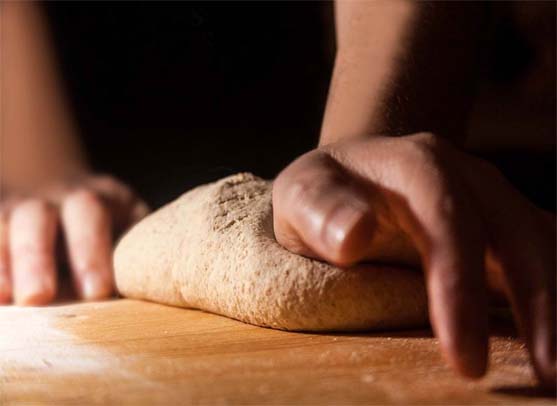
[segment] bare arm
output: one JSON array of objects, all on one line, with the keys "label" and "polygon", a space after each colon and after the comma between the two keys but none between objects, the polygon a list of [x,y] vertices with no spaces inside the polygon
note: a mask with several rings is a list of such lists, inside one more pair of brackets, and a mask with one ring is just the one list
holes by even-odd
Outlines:
[{"label": "bare arm", "polygon": [[87,168],[81,146],[76,134],[76,129],[69,112],[56,69],[52,46],[41,12],[37,4],[30,2],[7,1],[2,3],[2,73],[1,78],[2,98],[2,142],[0,146],[0,152],[2,159],[2,174],[0,181],[2,185],[10,190],[28,190],[67,177],[73,177],[84,172]]},{"label": "bare arm", "polygon": [[389,0],[363,1],[341,0],[336,2],[337,51],[333,76],[321,134],[321,144],[326,144],[343,139],[375,134],[401,135],[421,131],[434,132],[457,142],[462,141],[465,133],[467,116],[473,96],[481,42],[485,33],[485,25],[489,17],[489,11],[484,3],[419,2],[407,0]]},{"label": "bare arm", "polygon": [[90,172],[63,92],[45,22],[36,3],[20,1],[0,2],[2,23],[1,64],[1,107],[0,184],[2,191],[0,198],[0,304],[12,302],[22,305],[46,304],[54,299],[57,292],[58,236],[63,232],[66,253],[77,292],[82,299],[99,299],[110,295],[113,290],[112,263],[112,246],[114,238],[146,213],[147,208],[127,186],[108,176],[99,176]]},{"label": "bare arm", "polygon": [[463,375],[478,378],[486,372],[488,351],[488,292],[502,292],[510,303],[519,329],[525,340],[540,382],[554,388],[556,377],[555,335],[555,216],[542,211],[526,200],[492,165],[467,154],[441,139],[439,135],[456,143],[462,142],[466,132],[467,116],[473,96],[482,37],[489,14],[485,3],[391,0],[336,2],[338,51],[319,147],[297,159],[278,175],[273,187],[273,215],[275,236],[283,246],[294,252],[344,266],[362,262],[422,265],[428,292],[430,320],[448,362]]}]

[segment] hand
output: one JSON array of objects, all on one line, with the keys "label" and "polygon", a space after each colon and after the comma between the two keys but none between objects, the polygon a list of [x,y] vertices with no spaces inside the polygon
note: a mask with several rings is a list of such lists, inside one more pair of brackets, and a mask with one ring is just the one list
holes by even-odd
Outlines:
[{"label": "hand", "polygon": [[431,322],[447,360],[461,374],[471,377],[481,377],[486,371],[488,346],[487,288],[503,294],[510,302],[520,331],[526,341],[536,371],[543,383],[554,387],[556,378],[556,329],[555,216],[536,208],[515,190],[491,164],[459,151],[429,133],[396,138],[378,137],[337,143],[311,151],[296,160],[277,177],[273,191],[274,227],[277,241],[291,251],[346,267],[363,260],[408,264],[422,264],[428,291]]},{"label": "hand", "polygon": [[90,176],[73,183],[58,183],[36,192],[34,196],[19,197],[11,196],[1,202],[0,209],[0,303],[7,303],[13,300],[18,305],[43,305],[53,300],[57,291],[57,237],[63,234],[66,244],[67,257],[78,294],[85,300],[93,300],[105,298],[111,295],[114,289],[112,270],[112,250],[113,240],[128,227],[146,215],[148,208],[127,186],[109,176]]}]

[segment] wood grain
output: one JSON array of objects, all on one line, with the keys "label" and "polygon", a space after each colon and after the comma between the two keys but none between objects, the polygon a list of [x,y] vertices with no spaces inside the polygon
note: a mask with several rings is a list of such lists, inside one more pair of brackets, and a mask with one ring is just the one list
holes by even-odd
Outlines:
[{"label": "wood grain", "polygon": [[494,404],[555,404],[555,400],[536,391],[524,346],[514,338],[499,334],[492,338],[491,368],[487,378],[474,382],[461,380],[448,370],[437,351],[437,343],[428,331],[410,331],[375,334],[315,334],[293,333],[260,328],[206,313],[122,299],[105,302],[73,304],[42,308],[0,307],[0,404],[80,404],[162,404]]}]

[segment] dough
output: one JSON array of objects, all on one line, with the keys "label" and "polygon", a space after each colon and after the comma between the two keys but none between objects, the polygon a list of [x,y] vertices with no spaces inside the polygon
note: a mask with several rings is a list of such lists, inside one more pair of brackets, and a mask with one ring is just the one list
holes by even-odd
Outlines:
[{"label": "dough", "polygon": [[242,173],[194,189],[147,217],[127,233],[119,243],[115,252],[115,276],[118,289],[124,296],[178,306],[205,310],[256,325],[288,330],[323,331],[382,329],[418,326],[427,323],[427,301],[422,275],[417,271],[379,266],[363,266],[350,269],[342,269],[294,254],[284,249],[275,240],[272,226],[271,183],[247,173]]}]

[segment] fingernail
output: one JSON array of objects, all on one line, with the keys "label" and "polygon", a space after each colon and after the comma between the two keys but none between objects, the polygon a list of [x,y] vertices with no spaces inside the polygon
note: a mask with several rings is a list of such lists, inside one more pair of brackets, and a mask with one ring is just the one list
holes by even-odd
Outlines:
[{"label": "fingernail", "polygon": [[83,299],[88,300],[97,300],[106,297],[108,293],[107,282],[101,273],[97,272],[89,272],[83,276],[82,280],[82,284],[81,293]]},{"label": "fingernail", "polygon": [[356,204],[344,204],[335,208],[334,212],[329,219],[325,232],[325,242],[329,249],[336,251],[341,249],[350,231],[353,230],[357,223],[360,222],[366,213],[367,209]]}]

